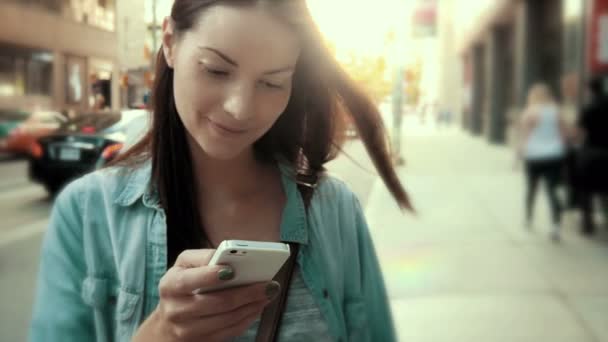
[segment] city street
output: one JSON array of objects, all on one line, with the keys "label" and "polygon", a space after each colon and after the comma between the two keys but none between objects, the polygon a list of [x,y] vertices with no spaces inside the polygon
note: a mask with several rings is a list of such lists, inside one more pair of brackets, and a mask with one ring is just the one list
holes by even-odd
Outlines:
[{"label": "city street", "polygon": [[[30,181],[28,161],[20,156],[32,158],[31,174],[39,179],[49,177],[46,187],[57,194],[58,181],[77,165],[86,170],[109,163],[150,123],[146,114],[155,113],[154,146],[166,146],[167,140],[183,141],[171,127],[215,132],[220,152],[223,141],[245,139],[267,120],[283,117],[271,137],[293,134],[292,128],[304,125],[308,141],[335,123],[325,117],[350,110],[347,127],[367,121],[369,107],[377,103],[385,126],[389,129],[396,170],[414,205],[414,212],[401,211],[378,175],[360,138],[349,137],[339,157],[325,166],[329,174],[344,181],[359,199],[366,217],[387,288],[399,342],[608,342],[608,208],[594,208],[596,234],[583,236],[579,209],[562,212],[561,234],[551,237],[550,206],[557,218],[559,203],[574,194],[558,183],[559,156],[568,151],[568,182],[578,185],[572,204],[588,209],[585,193],[606,192],[604,167],[607,163],[608,45],[608,0],[499,0],[470,2],[453,0],[381,0],[373,3],[344,0],[261,1],[235,5],[229,1],[132,0],[128,1],[76,0],[0,0],[0,311],[0,342],[26,341],[32,313],[41,246],[55,198],[42,186]],[[540,177],[532,225],[525,221],[526,175],[534,185],[536,172]],[[120,296],[109,293],[109,303],[150,304],[126,284],[121,284]],[[542,177],[558,187],[549,201]],[[89,292],[95,297],[99,275],[94,273]],[[516,158],[515,145],[528,159],[527,165]],[[592,225],[585,214],[587,232]],[[338,335],[339,324],[329,331]]]},{"label": "city street", "polygon": [[[345,150],[352,159],[343,156],[329,165],[330,172],[347,182],[363,203],[385,276],[401,341],[514,341],[519,342],[556,341],[589,342],[608,341],[608,235],[605,228],[591,240],[579,236],[574,215],[568,214],[561,243],[552,243],[548,236],[548,215],[544,192],[537,197],[537,215],[532,232],[523,230],[523,182],[521,171],[515,169],[512,153],[505,147],[489,145],[482,138],[472,137],[459,130],[420,125],[414,117],[405,121],[403,148],[406,164],[399,172],[416,206],[417,215],[399,212],[379,179],[369,172],[373,168],[358,139],[348,143]],[[24,341],[30,312],[41,238],[51,204],[43,188],[27,183],[25,162],[13,161],[1,164],[0,206],[3,216],[0,233],[0,300],[3,304],[0,313],[0,341]]]},{"label": "city street", "polygon": [[531,233],[523,229],[523,178],[521,172],[513,169],[513,152],[502,146],[491,146],[482,138],[474,138],[459,131],[437,130],[417,125],[415,120],[408,121],[404,132],[404,148],[407,166],[400,174],[410,193],[418,210],[417,216],[400,213],[392,203],[386,190],[377,181],[371,192],[366,210],[389,290],[401,341],[434,342],[451,341],[501,341],[518,342],[555,341],[582,342],[608,341],[608,235],[605,228],[594,239],[585,239],[578,234],[575,215],[568,213],[564,226],[562,243],[551,243],[548,235],[549,217],[544,189],[537,197],[537,216]]},{"label": "city street", "polygon": [[0,162],[0,300],[3,304],[0,308],[0,341],[25,341],[35,286],[35,279],[38,263],[41,238],[47,223],[50,210],[52,203],[43,187],[29,183],[27,177],[27,162],[18,160]]}]

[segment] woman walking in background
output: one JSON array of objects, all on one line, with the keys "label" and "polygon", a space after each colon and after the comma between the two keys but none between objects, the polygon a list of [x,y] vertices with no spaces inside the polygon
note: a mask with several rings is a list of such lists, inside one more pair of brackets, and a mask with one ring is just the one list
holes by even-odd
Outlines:
[{"label": "woman walking in background", "polygon": [[556,191],[557,186],[560,182],[565,154],[565,145],[566,129],[557,104],[547,85],[538,83],[531,87],[528,94],[528,102],[521,119],[521,138],[518,149],[519,156],[525,160],[525,167],[527,183],[526,204],[526,227],[531,228],[533,216],[533,207],[538,184],[541,179],[545,180],[552,218],[551,238],[555,241],[559,240],[562,207]]}]

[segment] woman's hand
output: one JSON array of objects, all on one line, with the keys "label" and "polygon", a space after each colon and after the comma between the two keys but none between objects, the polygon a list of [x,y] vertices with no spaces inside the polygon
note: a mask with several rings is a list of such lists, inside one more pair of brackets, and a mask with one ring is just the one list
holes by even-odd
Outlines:
[{"label": "woman's hand", "polygon": [[179,255],[174,266],[162,277],[159,285],[160,301],[158,306],[137,332],[133,341],[221,341],[242,335],[261,314],[264,309],[279,293],[280,287],[277,282],[261,283],[202,294],[192,293],[199,288],[218,285],[234,276],[233,270],[227,266],[207,266],[215,250],[203,249],[201,250],[187,250]]}]

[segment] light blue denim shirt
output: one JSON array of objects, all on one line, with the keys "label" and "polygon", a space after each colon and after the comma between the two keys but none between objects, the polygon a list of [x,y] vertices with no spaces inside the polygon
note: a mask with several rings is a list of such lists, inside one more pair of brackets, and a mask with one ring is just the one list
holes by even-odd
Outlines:
[{"label": "light blue denim shirt", "polygon": [[[132,171],[116,168],[101,170],[83,177],[70,184],[57,198],[52,213],[49,227],[44,238],[34,311],[29,341],[129,341],[139,326],[155,308],[159,302],[158,285],[167,268],[167,248],[165,215],[159,203],[157,194],[150,185],[151,169],[149,162]],[[330,177],[322,177],[310,205],[308,217],[290,169],[281,166],[283,187],[287,198],[280,227],[282,240],[302,244],[297,260],[304,280],[328,325],[330,334],[337,341],[395,341],[395,334],[385,288],[372,241],[358,200],[343,183]]]}]

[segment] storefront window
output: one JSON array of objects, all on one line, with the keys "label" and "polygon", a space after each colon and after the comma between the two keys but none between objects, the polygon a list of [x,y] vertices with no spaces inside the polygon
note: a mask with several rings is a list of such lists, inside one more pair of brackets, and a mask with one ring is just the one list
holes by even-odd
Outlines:
[{"label": "storefront window", "polygon": [[63,0],[64,4],[63,13],[67,16],[76,21],[100,28],[110,31],[115,31],[115,19],[116,5],[115,0]]},{"label": "storefront window", "polygon": [[66,102],[69,104],[78,105],[83,103],[85,90],[84,86],[85,82],[85,62],[84,58],[73,56],[66,56],[66,75],[65,79],[66,93]]},{"label": "storefront window", "polygon": [[51,84],[53,64],[53,55],[48,52],[36,52],[31,54],[29,58],[27,58],[25,66],[25,83],[26,93],[28,94],[51,95]]},{"label": "storefront window", "polygon": [[92,59],[90,61],[89,59],[90,67],[88,78],[89,78],[89,106],[96,110],[103,110],[111,108],[113,103],[111,86],[112,84],[112,71],[114,67],[112,63],[104,60]]},{"label": "storefront window", "polygon": [[4,55],[0,55],[0,96],[13,96],[17,95],[18,89],[17,91],[15,81],[16,77],[16,73],[15,60],[13,56],[2,54]]},{"label": "storefront window", "polygon": [[53,13],[60,14],[64,5],[65,0],[7,0],[5,1],[16,3],[20,5],[27,6],[33,6],[44,9]]},{"label": "storefront window", "polygon": [[163,18],[169,15],[173,4],[173,0],[145,0],[144,5],[144,21],[148,28],[148,34],[146,38],[146,44],[150,49],[154,57],[160,46],[162,39],[162,34],[161,25]]},{"label": "storefront window", "polygon": [[574,70],[579,70],[581,66],[583,47],[583,28],[582,24],[583,8],[582,0],[565,0],[563,3],[563,18],[564,22],[563,41],[563,62],[564,72],[570,72]]},{"label": "storefront window", "polygon": [[3,0],[19,4],[20,6],[34,7],[45,10],[51,13],[63,16],[79,22],[110,31],[115,31],[116,0]]},{"label": "storefront window", "polygon": [[42,50],[36,50],[4,45],[0,45],[0,96],[12,96],[35,95],[50,96],[52,91],[52,80],[53,56],[50,52]]}]

